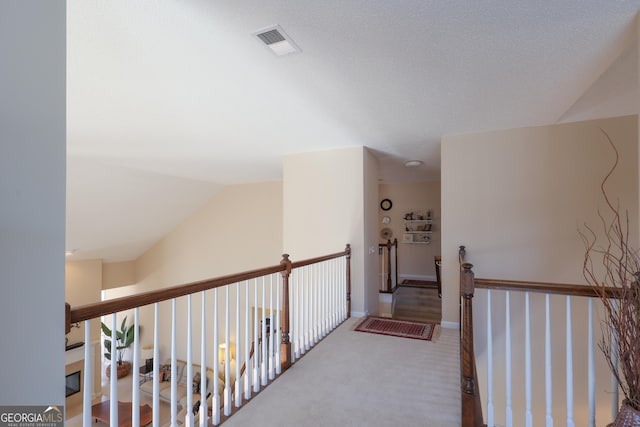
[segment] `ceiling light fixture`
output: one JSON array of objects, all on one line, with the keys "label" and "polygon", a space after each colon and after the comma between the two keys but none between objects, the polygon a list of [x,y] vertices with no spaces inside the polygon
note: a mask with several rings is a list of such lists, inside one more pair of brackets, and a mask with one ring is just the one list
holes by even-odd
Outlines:
[{"label": "ceiling light fixture", "polygon": [[76,249],[72,249],[70,250],[66,250],[65,252],[65,256],[67,257],[72,255],[78,250]]},{"label": "ceiling light fixture", "polygon": [[409,160],[405,162],[405,167],[414,168],[421,166],[424,163],[420,160]]},{"label": "ceiling light fixture", "polygon": [[301,51],[300,47],[289,37],[279,25],[275,25],[256,31],[253,35],[263,42],[276,56],[283,56],[296,53],[300,53]]}]

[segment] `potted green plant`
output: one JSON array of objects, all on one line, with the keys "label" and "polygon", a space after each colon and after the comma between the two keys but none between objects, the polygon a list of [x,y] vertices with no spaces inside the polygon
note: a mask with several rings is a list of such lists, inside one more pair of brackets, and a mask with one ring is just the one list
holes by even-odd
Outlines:
[{"label": "potted green plant", "polygon": [[586,247],[583,271],[587,281],[597,292],[604,306],[605,316],[602,322],[603,335],[599,345],[612,372],[616,378],[625,397],[617,417],[609,426],[626,427],[640,425],[640,338],[640,262],[640,257],[637,249],[633,247],[628,214],[623,214],[618,204],[612,202],[606,190],[607,181],[616,169],[619,157],[618,151],[608,135],[603,131],[615,154],[615,162],[601,184],[601,189],[608,212],[600,215],[603,232],[597,233],[587,225],[580,233]]},{"label": "potted green plant", "polygon": [[[101,322],[101,328],[106,337],[104,340],[104,344],[105,350],[104,357],[113,363],[113,354],[115,350],[117,368],[117,378],[121,378],[129,374],[131,367],[131,363],[123,361],[124,351],[125,350],[130,347],[134,340],[134,329],[133,325],[127,325],[127,318],[126,315],[123,319],[119,330],[115,329],[115,339],[112,331],[105,323]],[[111,371],[111,365],[108,366],[106,371],[107,377],[110,377]],[[115,349],[113,342],[115,340]]]}]

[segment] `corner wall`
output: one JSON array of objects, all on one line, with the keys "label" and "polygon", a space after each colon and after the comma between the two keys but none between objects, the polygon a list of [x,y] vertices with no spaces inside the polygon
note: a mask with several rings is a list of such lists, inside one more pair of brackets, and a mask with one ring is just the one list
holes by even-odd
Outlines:
[{"label": "corner wall", "polygon": [[[345,244],[350,243],[352,248],[351,267],[351,309],[353,314],[362,315],[369,309],[365,289],[365,255],[368,242],[365,237],[364,186],[364,147],[342,149],[291,155],[284,157],[283,172],[283,247],[291,253],[293,261],[344,250]],[[377,312],[377,302],[373,310]]]},{"label": "corner wall", "polygon": [[64,0],[0,2],[0,60],[3,65],[0,74],[0,197],[2,205],[0,212],[0,280],[3,289],[0,304],[0,322],[3,326],[0,401],[4,405],[64,405],[64,295],[66,102],[66,9]]}]

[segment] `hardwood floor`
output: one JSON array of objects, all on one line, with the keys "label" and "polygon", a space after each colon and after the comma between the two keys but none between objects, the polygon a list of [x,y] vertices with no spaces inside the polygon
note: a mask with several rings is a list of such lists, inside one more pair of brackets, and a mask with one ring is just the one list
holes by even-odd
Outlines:
[{"label": "hardwood floor", "polygon": [[410,320],[431,323],[440,323],[442,315],[441,300],[438,296],[437,289],[427,287],[399,286],[394,295],[394,301],[392,314],[392,318],[402,320]]}]

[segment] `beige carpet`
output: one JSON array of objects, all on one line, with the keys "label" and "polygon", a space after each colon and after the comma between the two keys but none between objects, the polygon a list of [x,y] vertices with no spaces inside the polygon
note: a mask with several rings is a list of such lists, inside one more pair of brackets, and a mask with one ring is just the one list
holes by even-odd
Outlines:
[{"label": "beige carpet", "polygon": [[284,374],[224,423],[225,427],[256,425],[265,426],[335,426],[400,427],[405,426],[456,427],[460,425],[459,349],[459,335],[457,330],[443,329],[437,341],[425,341],[356,332],[352,330],[363,319],[349,319],[295,364]]}]

